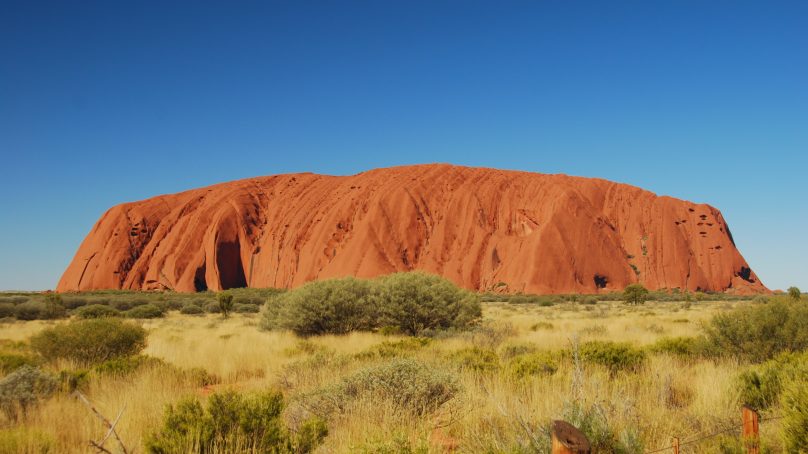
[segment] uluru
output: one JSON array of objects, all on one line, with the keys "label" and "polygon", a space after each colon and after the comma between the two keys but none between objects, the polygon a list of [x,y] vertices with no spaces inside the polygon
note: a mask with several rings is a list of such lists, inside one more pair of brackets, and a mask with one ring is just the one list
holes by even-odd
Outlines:
[{"label": "uluru", "polygon": [[623,289],[627,284],[640,283],[651,289],[752,293],[768,291],[738,250],[721,212],[711,206],[658,195],[642,189],[601,179],[435,164],[376,169],[350,176],[332,176],[303,173],[250,178],[114,206],[98,220],[77,251],[58,284],[57,292],[111,289],[198,291],[245,287],[292,288],[313,280],[344,276],[373,277],[400,271],[420,270],[441,275],[466,288],[479,291],[540,293],[596,293]]}]

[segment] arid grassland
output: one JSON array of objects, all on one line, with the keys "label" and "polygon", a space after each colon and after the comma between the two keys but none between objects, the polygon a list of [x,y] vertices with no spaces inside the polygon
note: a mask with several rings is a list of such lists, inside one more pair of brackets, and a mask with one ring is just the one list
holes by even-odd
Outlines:
[{"label": "arid grassland", "polygon": [[[723,433],[682,447],[682,452],[741,452],[740,410],[743,403],[755,403],[761,414],[761,441],[764,452],[789,452],[805,435],[787,433],[808,420],[785,414],[785,399],[805,399],[805,354],[778,355],[776,348],[760,357],[749,356],[752,349],[725,355],[707,352],[712,317],[736,313],[740,307],[782,307],[808,304],[782,296],[768,302],[746,301],[647,302],[637,306],[618,301],[561,302],[554,304],[483,302],[482,319],[468,330],[431,331],[428,338],[382,333],[386,330],[301,337],[290,332],[261,330],[263,313],[234,313],[227,319],[218,314],[169,312],[164,317],[123,322],[142,326],[147,332],[145,348],[133,357],[105,362],[42,358],[33,352],[29,339],[50,327],[71,324],[68,320],[8,321],[0,326],[0,358],[5,358],[0,376],[9,378],[15,362],[32,364],[55,377],[59,388],[20,411],[0,414],[0,452],[91,453],[90,440],[101,441],[107,432],[103,424],[72,392],[77,389],[109,420],[121,416],[116,428],[129,452],[191,452],[199,449],[170,443],[177,434],[163,431],[167,406],[198,400],[201,415],[212,396],[247,399],[273,389],[283,405],[277,427],[285,447],[280,452],[334,452],[401,453],[432,452],[548,452],[551,420],[563,419],[583,429],[600,452],[647,452],[668,446],[675,435],[685,442],[718,432]],[[213,451],[250,450],[250,442],[218,440]],[[112,437],[103,445],[113,453],[119,449]],[[771,376],[789,367],[797,371],[787,377]],[[795,332],[803,337],[806,329],[797,327]]]}]

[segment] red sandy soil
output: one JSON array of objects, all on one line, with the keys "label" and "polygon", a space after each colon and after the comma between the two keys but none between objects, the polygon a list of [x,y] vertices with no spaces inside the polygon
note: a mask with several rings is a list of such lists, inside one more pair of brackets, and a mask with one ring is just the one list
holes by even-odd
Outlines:
[{"label": "red sandy soil", "polygon": [[436,164],[377,169],[352,176],[326,176],[307,173],[251,178],[115,206],[97,221],[61,278],[58,292],[100,289],[171,289],[184,292],[242,287],[296,287],[308,281],[343,276],[372,277],[399,271],[418,270],[439,274],[470,290],[537,293],[592,293],[623,289],[628,284],[639,282],[651,289],[680,289],[745,293],[768,292],[738,251],[721,213],[715,208],[655,194],[632,186],[598,179]]}]

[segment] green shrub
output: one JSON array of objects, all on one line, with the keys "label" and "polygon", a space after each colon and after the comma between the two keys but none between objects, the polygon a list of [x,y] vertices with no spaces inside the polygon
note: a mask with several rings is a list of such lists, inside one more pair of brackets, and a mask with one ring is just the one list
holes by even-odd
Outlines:
[{"label": "green shrub", "polygon": [[103,375],[126,376],[131,374],[144,367],[157,367],[166,366],[166,363],[158,358],[142,355],[135,355],[131,356],[114,358],[103,362],[92,368],[95,372]]},{"label": "green shrub", "polygon": [[297,289],[271,298],[265,305],[262,323],[263,329],[287,329],[304,336],[328,333],[341,334],[357,330],[394,329],[402,333],[415,335],[429,331],[450,328],[467,328],[481,317],[480,299],[476,295],[458,288],[448,281],[439,277],[417,272],[393,274],[376,280],[364,280],[349,278],[311,282]]},{"label": "green shrub", "polygon": [[200,315],[205,313],[205,311],[200,307],[194,304],[189,303],[184,306],[180,309],[180,313],[182,314],[191,315]]},{"label": "green shrub", "polygon": [[629,371],[636,372],[644,364],[646,357],[645,352],[641,349],[635,347],[628,343],[619,343],[607,341],[591,341],[582,344],[580,347],[580,356],[583,361],[605,367],[613,374],[622,371]]},{"label": "green shrub", "polygon": [[782,421],[784,443],[787,452],[798,453],[803,453],[808,452],[808,388],[804,379],[802,380],[792,380],[786,383],[784,388],[782,400],[783,422]]},{"label": "green shrub", "polygon": [[71,369],[73,370],[64,369],[59,371],[58,379],[61,384],[61,387],[64,392],[71,393],[76,390],[85,388],[88,385],[90,376],[90,371],[86,369]]},{"label": "green shrub", "polygon": [[153,304],[148,304],[144,305],[140,305],[128,310],[124,314],[127,318],[142,319],[149,319],[160,318],[164,316],[163,312],[157,305]]},{"label": "green shrub", "polygon": [[221,313],[221,309],[218,303],[219,302],[209,302],[205,307],[205,312],[213,314]]},{"label": "green shrub", "polygon": [[520,343],[516,344],[509,344],[502,347],[500,352],[500,356],[505,359],[510,359],[518,356],[537,352],[538,348],[535,344],[527,343]]},{"label": "green shrub", "polygon": [[147,451],[152,453],[221,452],[240,452],[307,453],[318,446],[327,433],[324,423],[320,421],[308,421],[302,425],[297,436],[293,436],[285,426],[281,417],[284,406],[283,395],[277,392],[268,392],[242,395],[232,391],[211,395],[205,408],[196,398],[187,398],[166,409],[161,428],[146,440]]},{"label": "green shrub", "polygon": [[387,363],[366,368],[344,379],[335,385],[324,388],[305,397],[306,407],[312,409],[317,415],[326,415],[339,411],[346,411],[351,401],[361,397],[371,398],[375,403],[382,400],[392,403],[399,411],[422,415],[431,413],[453,398],[460,391],[456,377],[412,359],[396,359]]},{"label": "green shrub", "polygon": [[44,302],[40,301],[29,301],[19,304],[15,308],[15,315],[18,320],[24,320],[26,321],[31,320],[44,319],[47,311]]},{"label": "green shrub", "polygon": [[228,317],[233,307],[233,297],[232,293],[224,291],[218,294],[217,297],[217,301],[222,315],[226,318]]},{"label": "green shrub", "polygon": [[119,311],[107,305],[95,304],[81,307],[74,312],[78,319],[87,319],[107,317],[117,317],[121,315]]},{"label": "green shrub", "polygon": [[690,357],[699,355],[705,352],[707,348],[705,339],[698,337],[664,337],[657,340],[657,342],[650,346],[649,350],[654,353],[665,353],[685,357]]},{"label": "green shrub", "polygon": [[636,430],[631,428],[619,433],[609,424],[609,418],[606,410],[598,404],[588,405],[582,402],[575,402],[570,404],[565,404],[562,419],[580,430],[587,438],[590,443],[592,453],[604,453],[623,454],[640,453],[645,452],[643,444]]},{"label": "green shrub", "polygon": [[242,296],[234,298],[234,304],[236,305],[241,304],[257,306],[261,306],[265,303],[265,299],[260,297],[251,297]]},{"label": "green shrub", "polygon": [[394,341],[386,341],[379,344],[364,352],[359,353],[357,356],[360,358],[370,358],[374,357],[387,358],[405,356],[415,352],[428,345],[433,341],[429,338],[417,337],[412,337]]},{"label": "green shrub", "polygon": [[790,298],[795,301],[799,301],[801,298],[801,293],[800,289],[794,286],[788,288],[787,293]]},{"label": "green shrub", "polygon": [[552,375],[558,370],[558,363],[551,353],[545,352],[535,352],[514,357],[509,362],[507,367],[509,374],[515,378],[525,378],[530,376],[543,375]]},{"label": "green shrub", "polygon": [[738,385],[741,402],[758,410],[765,410],[779,403],[784,383],[795,380],[808,383],[808,352],[801,353],[783,353],[773,359],[753,367],[741,373],[738,378]]},{"label": "green shrub", "polygon": [[142,327],[114,318],[102,318],[98,319],[79,320],[45,329],[31,338],[31,347],[47,360],[66,359],[75,361],[82,364],[95,364],[112,359],[137,354],[145,348],[146,342],[146,331]]},{"label": "green shrub", "polygon": [[14,317],[16,312],[14,303],[9,302],[0,302],[0,319],[5,318]]},{"label": "green shrub", "polygon": [[58,388],[58,383],[55,378],[37,368],[25,365],[0,380],[0,409],[10,420],[15,420],[20,416],[24,416],[29,408],[35,405],[42,399],[49,397]]},{"label": "green shrub", "polygon": [[499,368],[499,356],[492,350],[474,347],[457,350],[449,355],[449,359],[456,364],[462,369],[467,370],[471,370],[479,372],[492,371]]},{"label": "green shrub", "polygon": [[753,362],[761,362],[772,358],[781,352],[798,352],[808,348],[808,305],[797,302],[792,302],[783,297],[773,299],[770,303],[763,305],[751,305],[716,315],[705,327],[706,336],[715,353]]},{"label": "green shrub", "polygon": [[0,353],[0,372],[7,373],[11,372],[23,366],[36,366],[39,362],[36,358],[26,354],[10,353]]},{"label": "green shrub", "polygon": [[238,313],[257,313],[260,311],[260,307],[256,305],[250,304],[240,304],[238,303],[233,305],[233,312]]},{"label": "green shrub", "polygon": [[626,287],[623,293],[623,301],[629,304],[635,305],[642,304],[648,299],[649,295],[649,291],[645,287],[640,284],[631,284]]},{"label": "green shrub", "polygon": [[379,307],[381,311],[382,325],[398,326],[405,334],[416,335],[427,329],[468,328],[478,321],[482,316],[479,296],[459,288],[449,281],[441,277],[420,272],[394,273],[378,280]]},{"label": "green shrub", "polygon": [[29,298],[25,296],[2,296],[4,297],[0,297],[0,303],[10,303],[15,305],[23,303],[29,300]]},{"label": "green shrub", "polygon": [[170,300],[166,301],[157,301],[152,304],[156,305],[164,313],[169,311],[180,310],[184,305],[182,301],[178,300]]},{"label": "green shrub", "polygon": [[109,302],[109,305],[117,310],[122,312],[127,311],[135,307],[142,305],[148,304],[148,301],[140,299],[134,300],[126,298],[127,299],[114,299]]},{"label": "green shrub", "polygon": [[297,289],[278,296],[267,303],[264,310],[262,326],[268,329],[287,329],[304,336],[329,333],[342,334],[357,330],[370,330],[378,325],[377,307],[374,299],[373,288],[370,281],[350,278],[310,282]]},{"label": "green shrub", "polygon": [[65,298],[61,301],[64,307],[69,310],[73,310],[78,308],[89,304],[88,300],[84,298],[78,297],[72,297],[70,298]]}]

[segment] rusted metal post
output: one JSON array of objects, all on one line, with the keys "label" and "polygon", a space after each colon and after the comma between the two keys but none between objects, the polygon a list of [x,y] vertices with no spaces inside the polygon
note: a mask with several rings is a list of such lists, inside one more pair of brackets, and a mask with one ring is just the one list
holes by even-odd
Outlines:
[{"label": "rusted metal post", "polygon": [[744,405],[742,409],[743,433],[743,437],[746,448],[748,454],[760,454],[759,429],[759,414],[755,410],[748,406]]},{"label": "rusted metal post", "polygon": [[553,422],[551,435],[552,445],[552,454],[591,454],[591,449],[590,444],[585,435],[572,425],[564,421],[557,420]]},{"label": "rusted metal post", "polygon": [[675,454],[679,454],[680,452],[680,442],[678,437],[673,437],[672,439],[672,443],[673,453]]}]

